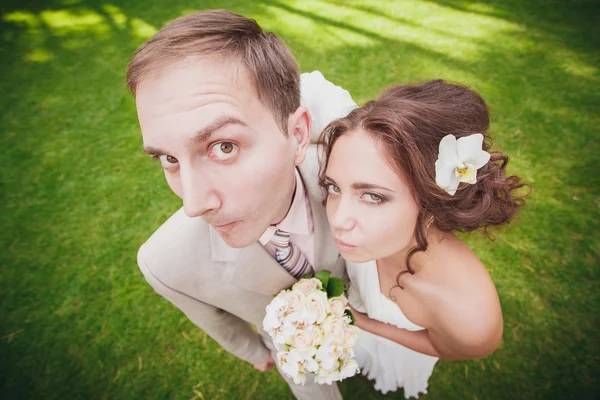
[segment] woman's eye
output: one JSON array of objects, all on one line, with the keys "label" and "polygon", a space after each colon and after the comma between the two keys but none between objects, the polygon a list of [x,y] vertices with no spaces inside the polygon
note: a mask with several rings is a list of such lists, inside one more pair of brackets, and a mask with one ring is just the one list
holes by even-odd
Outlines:
[{"label": "woman's eye", "polygon": [[216,158],[220,160],[224,160],[228,159],[232,157],[236,154],[237,149],[237,145],[230,142],[221,142],[213,145],[211,151],[212,155]]},{"label": "woman's eye", "polygon": [[157,157],[159,160],[163,168],[171,168],[178,164],[178,160],[174,157],[169,155],[163,154]]},{"label": "woman's eye", "polygon": [[384,201],[384,198],[381,196],[377,194],[373,193],[364,193],[362,197],[365,200],[368,202],[375,203],[380,203]]},{"label": "woman's eye", "polygon": [[328,193],[333,194],[338,194],[342,191],[336,185],[332,184],[328,184],[327,187],[327,189]]}]

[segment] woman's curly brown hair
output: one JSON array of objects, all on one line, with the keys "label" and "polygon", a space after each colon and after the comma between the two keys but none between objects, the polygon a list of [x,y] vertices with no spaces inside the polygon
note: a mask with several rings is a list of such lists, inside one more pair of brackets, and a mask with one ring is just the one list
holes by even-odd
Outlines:
[{"label": "woman's curly brown hair", "polygon": [[[438,229],[445,232],[454,231],[469,232],[481,228],[489,238],[493,239],[487,228],[508,223],[525,203],[524,197],[530,193],[515,193],[525,185],[518,176],[504,176],[508,157],[499,151],[490,151],[492,140],[487,134],[489,126],[489,112],[486,103],[477,93],[463,86],[439,80],[424,83],[393,86],[382,93],[377,100],[371,101],[352,111],[348,116],[334,121],[327,126],[321,135],[319,142],[323,145],[325,158],[320,170],[319,182],[325,188],[325,173],[332,148],[339,137],[345,133],[360,129],[370,135],[382,145],[383,154],[409,186],[419,207],[419,213],[414,233],[417,245],[410,249],[406,258],[408,273],[416,273],[410,261],[414,253],[428,249],[427,228],[431,220]],[[438,155],[439,143],[444,136],[451,134],[458,138],[470,135],[478,132],[484,135],[483,150],[490,152],[491,160],[479,170],[476,184],[461,184],[453,197],[436,184],[435,165]]]}]

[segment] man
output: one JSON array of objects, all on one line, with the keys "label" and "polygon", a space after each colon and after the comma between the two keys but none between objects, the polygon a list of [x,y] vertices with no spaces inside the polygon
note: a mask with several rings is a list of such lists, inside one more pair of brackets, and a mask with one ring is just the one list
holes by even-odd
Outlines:
[{"label": "man", "polygon": [[[332,239],[322,203],[324,196],[317,183],[318,166],[315,145],[310,145],[311,117],[306,107],[300,105],[300,77],[296,61],[278,35],[263,32],[255,21],[229,11],[213,10],[184,16],[165,26],[136,51],[127,70],[128,85],[135,97],[145,151],[160,162],[170,187],[183,201],[183,208],[166,221],[138,251],[138,264],[145,277],[155,290],[177,307],[224,348],[261,371],[266,371],[273,366],[274,345],[261,328],[266,306],[277,292],[289,287],[303,274],[325,269],[338,276],[345,277],[345,268]],[[326,81],[319,73],[308,74],[303,85],[307,90],[305,101],[312,107],[321,101],[336,98],[335,106],[325,110],[317,106],[315,112],[321,119],[312,125],[319,133],[326,122],[347,112],[354,104],[348,93]],[[295,396],[300,399],[341,399],[337,385],[317,385],[309,381],[305,386],[295,385],[286,378]],[[311,88],[319,85],[318,94]],[[258,327],[258,335],[251,326]]]}]

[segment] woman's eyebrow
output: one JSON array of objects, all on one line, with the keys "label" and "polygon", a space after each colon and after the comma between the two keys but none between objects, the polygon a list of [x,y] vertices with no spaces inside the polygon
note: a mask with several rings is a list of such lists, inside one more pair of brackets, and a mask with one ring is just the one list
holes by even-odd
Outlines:
[{"label": "woman's eyebrow", "polygon": [[337,186],[337,183],[330,177],[326,175],[325,176],[325,181],[327,181]]},{"label": "woman's eyebrow", "polygon": [[350,186],[354,189],[360,190],[369,189],[376,189],[388,191],[394,193],[394,190],[390,189],[386,187],[374,184],[362,182],[356,182],[358,183],[354,183]]},{"label": "woman's eyebrow", "polygon": [[[363,182],[356,182],[351,185],[351,188],[358,190],[372,189],[376,189],[383,190],[393,193],[395,193],[395,191],[386,187],[374,184]],[[325,176],[325,181],[333,184],[337,186],[339,185],[330,177],[326,175]]]}]

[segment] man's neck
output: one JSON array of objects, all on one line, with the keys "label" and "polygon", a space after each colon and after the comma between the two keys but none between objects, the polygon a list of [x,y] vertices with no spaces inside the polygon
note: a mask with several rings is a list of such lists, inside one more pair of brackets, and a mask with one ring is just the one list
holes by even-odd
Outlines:
[{"label": "man's neck", "polygon": [[275,222],[270,225],[276,225],[280,223],[286,218],[289,213],[294,201],[296,193],[297,187],[296,170],[294,173],[293,185],[293,189],[291,192],[291,196],[290,196],[288,201],[287,202],[288,206],[285,208],[285,212],[280,216],[277,217]]}]

